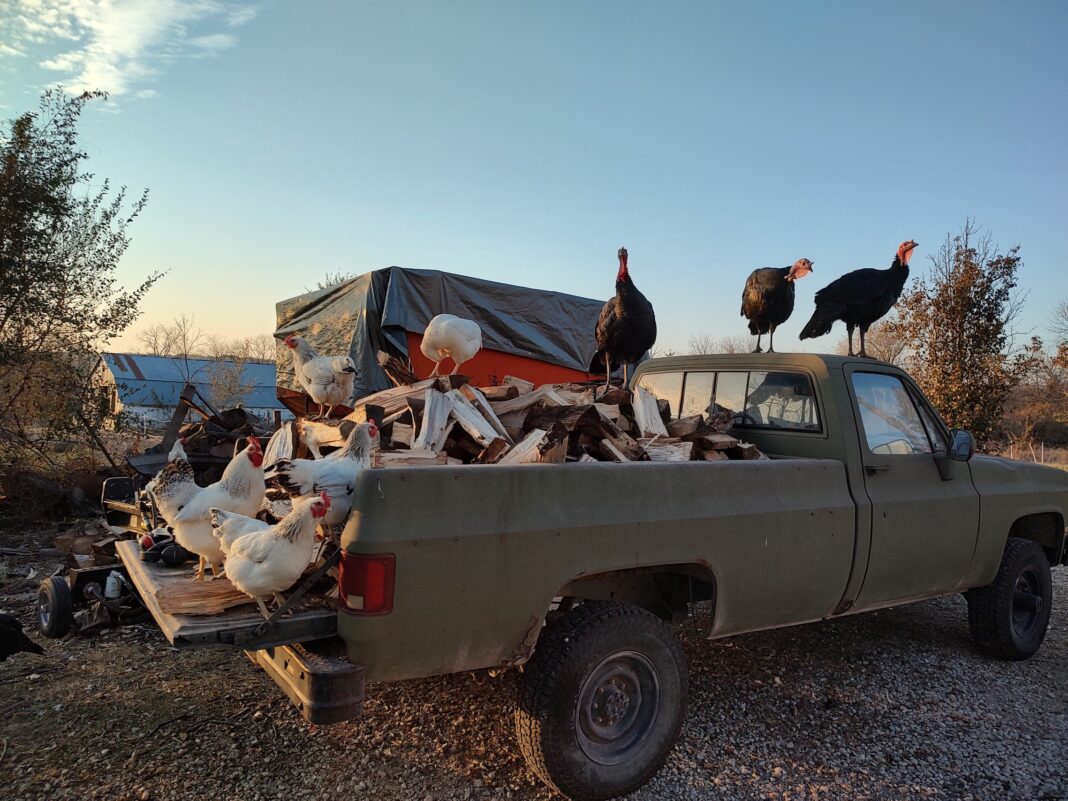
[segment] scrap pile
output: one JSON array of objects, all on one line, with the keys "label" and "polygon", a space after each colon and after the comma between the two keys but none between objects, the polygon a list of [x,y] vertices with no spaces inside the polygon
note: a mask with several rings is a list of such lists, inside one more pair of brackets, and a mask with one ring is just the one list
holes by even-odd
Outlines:
[{"label": "scrap pile", "polygon": [[723,433],[730,423],[730,415],[694,415],[671,421],[666,402],[659,401],[642,387],[629,391],[614,386],[606,391],[596,383],[573,383],[536,386],[525,379],[507,376],[499,386],[475,387],[462,376],[447,376],[403,383],[359,400],[352,413],[342,420],[296,420],[282,443],[274,443],[277,454],[268,449],[267,461],[301,455],[306,451],[317,458],[329,447],[340,445],[352,425],[372,418],[379,422],[380,440],[372,467],[478,464],[518,465],[575,462],[690,461],[745,460],[766,458],[756,447]]}]

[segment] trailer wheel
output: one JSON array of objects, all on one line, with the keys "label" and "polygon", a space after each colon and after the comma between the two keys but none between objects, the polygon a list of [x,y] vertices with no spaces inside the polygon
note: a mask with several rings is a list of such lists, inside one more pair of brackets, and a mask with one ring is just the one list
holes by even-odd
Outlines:
[{"label": "trailer wheel", "polygon": [[1051,611],[1052,589],[1049,564],[1045,553],[1036,542],[1011,536],[1007,542],[1000,567],[992,584],[967,591],[970,633],[977,645],[988,653],[1012,661],[1024,660],[1036,653],[1044,639]]},{"label": "trailer wheel", "polygon": [[73,622],[73,602],[70,587],[66,580],[60,577],[52,576],[44,580],[39,587],[37,607],[37,620],[38,628],[42,635],[51,638],[61,638],[69,631]]},{"label": "trailer wheel", "polygon": [[525,666],[515,717],[518,743],[529,766],[548,785],[574,801],[600,801],[629,793],[646,783],[661,768],[677,738],[685,715],[688,687],[686,660],[678,641],[666,625],[644,609],[615,602],[591,601],[579,606],[549,626],[539,638],[534,656]]}]

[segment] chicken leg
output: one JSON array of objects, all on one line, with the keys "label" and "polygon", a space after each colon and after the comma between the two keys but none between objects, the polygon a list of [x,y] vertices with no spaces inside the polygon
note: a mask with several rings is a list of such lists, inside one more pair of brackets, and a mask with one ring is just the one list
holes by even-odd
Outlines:
[{"label": "chicken leg", "polygon": [[429,377],[437,377],[439,374],[441,361],[440,360],[434,364],[434,367]]},{"label": "chicken leg", "polygon": [[198,565],[193,577],[194,581],[204,581],[205,579],[204,575],[207,560],[202,556],[198,556]]},{"label": "chicken leg", "polygon": [[268,620],[270,619],[270,614],[267,608],[262,599],[258,597],[254,599],[259,608],[260,611],[264,618]]},{"label": "chicken leg", "polygon": [[860,328],[860,351],[858,355],[863,358],[870,358],[866,353],[865,337],[866,333],[866,327],[862,325]]}]

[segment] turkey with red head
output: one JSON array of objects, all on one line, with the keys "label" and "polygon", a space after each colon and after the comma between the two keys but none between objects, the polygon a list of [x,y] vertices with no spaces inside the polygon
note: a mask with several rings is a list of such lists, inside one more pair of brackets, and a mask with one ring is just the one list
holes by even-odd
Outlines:
[{"label": "turkey with red head", "polygon": [[616,280],[616,294],[614,298],[606,302],[600,314],[595,333],[598,350],[593,362],[604,361],[606,369],[606,391],[610,385],[611,372],[622,363],[624,370],[624,385],[626,385],[628,366],[640,360],[655,343],[657,333],[655,315],[651,304],[633,283],[628,270],[628,252],[622,246],[618,251],[619,267]]},{"label": "turkey with red head", "polygon": [[768,352],[773,352],[773,338],[775,330],[791,316],[795,301],[795,281],[813,272],[812,261],[802,258],[787,268],[765,268],[754,270],[747,279],[742,298],[741,315],[749,319],[749,332],[757,337],[755,353],[763,352],[759,340],[763,334],[769,334]]},{"label": "turkey with red head", "polygon": [[[865,336],[870,326],[889,312],[900,296],[909,274],[908,262],[917,243],[909,239],[900,245],[891,267],[885,270],[863,269],[845,274],[818,292],[815,297],[816,310],[800,335],[801,340],[822,336],[830,332],[835,321],[840,320],[846,323],[849,339],[849,355],[867,356],[865,349]],[[860,327],[860,350],[858,354],[853,353],[853,331]]]}]

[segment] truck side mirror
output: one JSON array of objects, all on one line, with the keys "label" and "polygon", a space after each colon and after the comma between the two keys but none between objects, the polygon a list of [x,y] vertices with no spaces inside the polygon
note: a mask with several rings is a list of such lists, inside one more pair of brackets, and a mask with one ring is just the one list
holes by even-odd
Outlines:
[{"label": "truck side mirror", "polygon": [[951,432],[952,441],[948,453],[949,458],[956,461],[966,462],[970,461],[974,454],[975,450],[975,441],[973,436],[970,432],[960,429],[953,429]]}]

